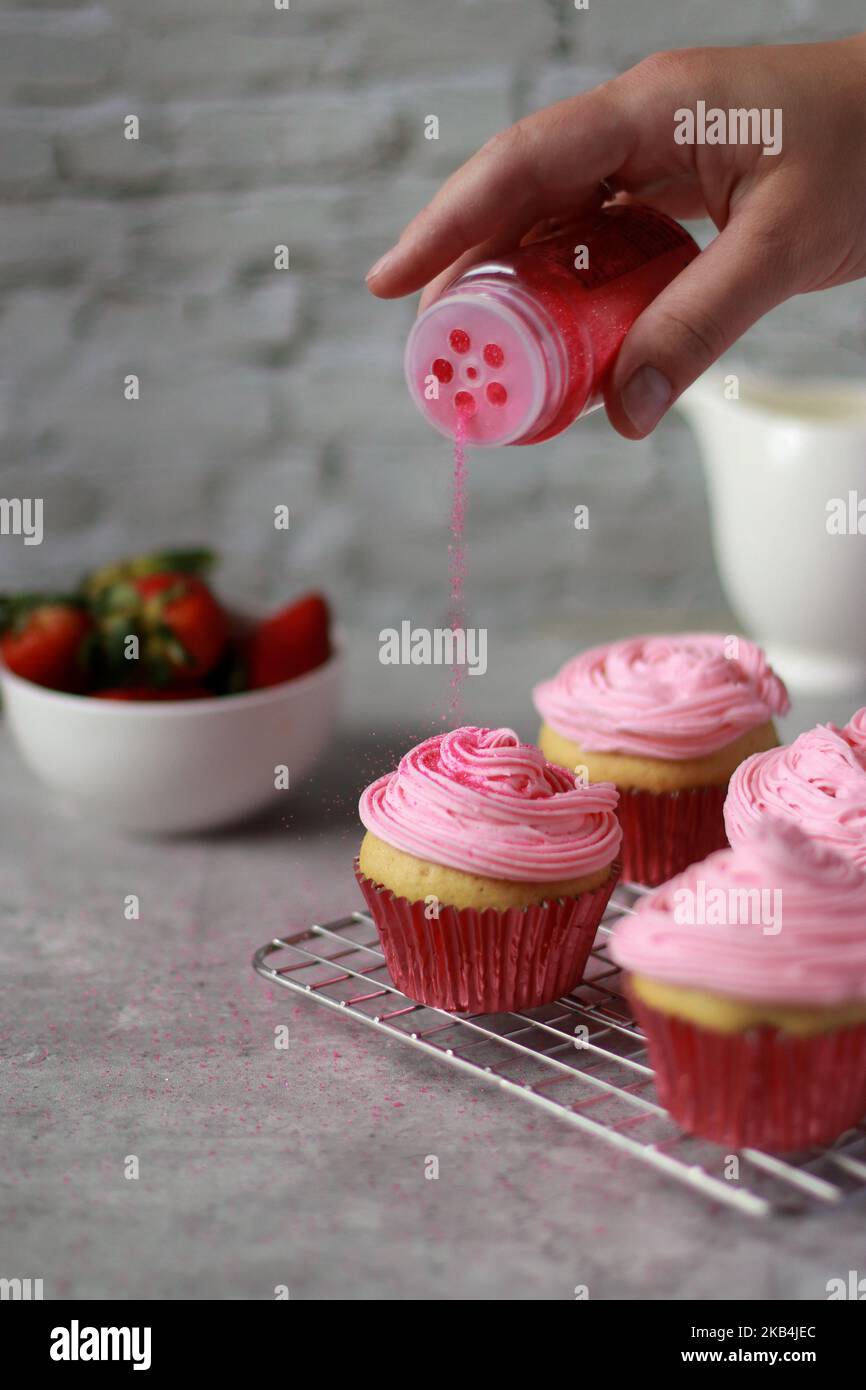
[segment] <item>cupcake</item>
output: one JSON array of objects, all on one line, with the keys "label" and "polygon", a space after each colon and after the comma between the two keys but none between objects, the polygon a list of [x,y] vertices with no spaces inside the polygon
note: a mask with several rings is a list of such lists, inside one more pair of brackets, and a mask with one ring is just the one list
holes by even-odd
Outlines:
[{"label": "cupcake", "polygon": [[614,960],[629,973],[628,990],[647,1041],[661,1102],[683,1129],[733,1148],[746,1146],[785,1152],[830,1142],[866,1115],[866,875],[852,860],[809,838],[792,823],[767,820],[747,844],[716,853],[641,900],[634,915],[620,923],[609,946]]},{"label": "cupcake", "polygon": [[855,741],[862,727],[861,710],[843,731],[823,724],[800,735],[791,745],[775,748],[750,757],[739,766],[732,776],[724,808],[724,818],[729,842],[734,846],[746,843],[769,816],[792,821],[813,837],[828,844],[866,869],[866,746]]},{"label": "cupcake", "polygon": [[571,659],[556,676],[536,686],[532,698],[543,721],[538,744],[550,760],[595,781],[613,781],[620,793],[619,814],[623,830],[623,877],[654,886],[726,843],[722,812],[727,785],[732,772],[747,756],[778,744],[772,717],[789,709],[787,692],[758,647],[747,639],[713,634],[686,635],[637,637],[594,648]]},{"label": "cupcake", "polygon": [[573,777],[547,762],[534,745],[521,744],[513,730],[466,727],[427,739],[403,756],[396,770],[372,783],[361,796],[359,814],[366,831],[355,872],[375,923],[393,982],[400,990],[421,1003],[453,1011],[492,1012],[526,1008],[556,999],[580,982],[597,928],[620,870],[616,861],[622,835],[616,816],[617,793],[612,785],[576,786]]}]

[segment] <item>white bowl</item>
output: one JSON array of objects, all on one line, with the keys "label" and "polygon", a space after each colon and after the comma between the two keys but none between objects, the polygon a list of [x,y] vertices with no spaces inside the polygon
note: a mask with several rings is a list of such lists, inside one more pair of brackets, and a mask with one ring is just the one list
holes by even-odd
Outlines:
[{"label": "white bowl", "polygon": [[[244,818],[287,796],[314,765],[334,728],[343,681],[343,659],[339,646],[325,665],[279,686],[224,697],[168,702],[122,702],[62,693],[35,684],[12,673],[0,661],[0,687],[7,724],[21,757],[55,798],[78,812],[125,831],[157,835],[206,830]],[[289,790],[276,789],[277,767],[288,768]]]}]

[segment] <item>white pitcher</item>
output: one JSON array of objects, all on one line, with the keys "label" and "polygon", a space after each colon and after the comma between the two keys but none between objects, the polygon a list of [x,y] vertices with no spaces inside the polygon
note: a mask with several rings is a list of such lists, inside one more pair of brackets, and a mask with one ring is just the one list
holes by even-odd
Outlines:
[{"label": "white pitcher", "polygon": [[808,694],[866,690],[866,385],[844,380],[797,382],[726,375],[726,369],[713,369],[692,386],[678,402],[699,440],[707,484],[715,555],[725,596],[749,633],[764,646],[773,665],[792,686]]}]

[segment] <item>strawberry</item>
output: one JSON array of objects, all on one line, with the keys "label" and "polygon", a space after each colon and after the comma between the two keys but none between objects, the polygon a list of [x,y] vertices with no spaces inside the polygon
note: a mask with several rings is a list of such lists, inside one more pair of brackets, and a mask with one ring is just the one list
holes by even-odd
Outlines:
[{"label": "strawberry", "polygon": [[37,684],[62,691],[82,692],[88,684],[87,664],[91,639],[91,621],[81,602],[73,597],[33,595],[0,600],[0,651],[8,669]]},{"label": "strawberry", "polygon": [[165,688],[141,686],[117,687],[104,689],[93,692],[94,698],[130,702],[173,701],[206,698],[214,698],[213,692],[204,687],[190,685],[172,688]]},{"label": "strawberry", "polygon": [[330,616],[327,602],[319,593],[310,593],[258,623],[246,637],[243,647],[243,654],[248,688],[255,689],[269,687],[297,677],[323,664],[331,654],[329,631]]},{"label": "strawberry", "polygon": [[[225,648],[230,625],[226,613],[201,579],[186,573],[172,572],[117,579],[102,583],[93,592],[92,603],[97,616],[105,672],[121,683],[133,673],[139,684],[163,686],[178,680],[198,682],[216,666]],[[132,634],[139,638],[138,661],[132,661],[127,655],[127,640]]]}]

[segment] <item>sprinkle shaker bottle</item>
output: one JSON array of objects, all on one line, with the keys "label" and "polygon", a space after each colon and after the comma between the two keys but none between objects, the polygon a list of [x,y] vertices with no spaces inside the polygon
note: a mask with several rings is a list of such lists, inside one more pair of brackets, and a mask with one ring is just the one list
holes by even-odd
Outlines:
[{"label": "sprinkle shaker bottle", "polygon": [[453,439],[461,416],[466,443],[478,446],[538,443],[555,435],[601,404],[606,377],[631,325],[647,305],[699,253],[695,241],[677,222],[643,205],[613,205],[581,220],[568,230],[469,268],[414,323],[405,351],[405,371],[410,392],[420,411],[439,432]]}]

